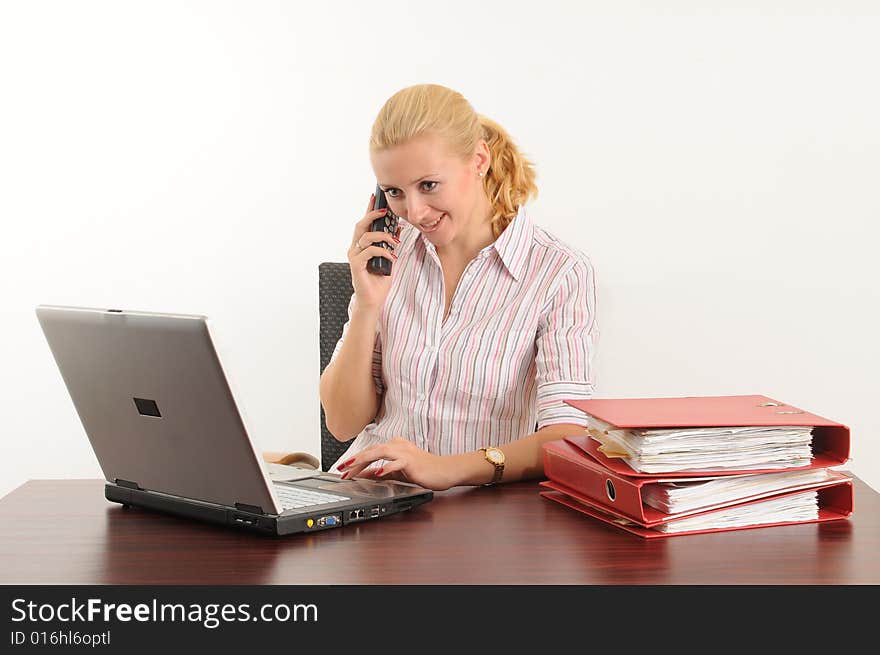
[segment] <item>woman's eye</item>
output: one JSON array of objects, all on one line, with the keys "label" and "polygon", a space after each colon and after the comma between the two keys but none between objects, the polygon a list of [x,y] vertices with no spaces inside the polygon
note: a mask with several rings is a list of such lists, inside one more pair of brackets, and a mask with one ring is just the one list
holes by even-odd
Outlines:
[{"label": "woman's eye", "polygon": [[[424,191],[433,191],[439,183],[435,181],[424,181],[421,183]],[[391,198],[398,198],[398,189],[394,188],[388,188],[385,192],[386,195]],[[430,187],[426,187],[423,185],[431,185]]]}]

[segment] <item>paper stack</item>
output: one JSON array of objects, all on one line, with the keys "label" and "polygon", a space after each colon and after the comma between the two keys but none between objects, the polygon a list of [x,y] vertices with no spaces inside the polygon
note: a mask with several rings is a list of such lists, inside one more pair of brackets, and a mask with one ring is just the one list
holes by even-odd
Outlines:
[{"label": "paper stack", "polygon": [[589,433],[601,444],[599,450],[608,457],[621,458],[637,472],[656,473],[714,469],[786,469],[808,466],[812,457],[812,426],[742,426],[738,427],[643,429],[621,430],[593,416],[587,416]]},{"label": "paper stack", "polygon": [[760,395],[566,401],[584,412],[589,436],[574,436],[544,444],[545,481],[541,496],[645,537],[833,520],[849,516],[852,511],[852,479],[832,468],[847,462],[849,455],[849,430],[846,426]]}]

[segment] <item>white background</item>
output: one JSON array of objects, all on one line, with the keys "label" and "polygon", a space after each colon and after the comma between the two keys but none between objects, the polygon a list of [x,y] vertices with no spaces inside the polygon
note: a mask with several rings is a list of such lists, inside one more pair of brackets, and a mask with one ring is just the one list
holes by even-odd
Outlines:
[{"label": "white background", "polygon": [[402,87],[428,81],[461,91],[478,110],[502,123],[537,167],[540,196],[530,207],[535,221],[592,257],[599,284],[598,397],[763,394],[847,424],[852,428],[852,472],[880,490],[880,418],[877,412],[878,229],[880,20],[872,2],[753,2],[722,8],[716,3],[556,2],[201,2],[53,2],[4,0],[0,6],[0,328],[1,494],[32,478],[102,476],[33,311],[39,303],[207,314],[216,324],[222,354],[239,391],[259,448],[319,452],[317,267],[321,261],[344,261],[350,236],[375,184],[366,149],[371,125],[384,100]]}]

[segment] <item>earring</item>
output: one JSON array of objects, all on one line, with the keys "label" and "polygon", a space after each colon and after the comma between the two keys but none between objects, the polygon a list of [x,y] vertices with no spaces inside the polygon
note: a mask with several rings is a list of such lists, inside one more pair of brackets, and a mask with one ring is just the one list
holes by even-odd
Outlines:
[{"label": "earring", "polygon": [[485,172],[481,171],[478,173],[479,177],[483,177]]}]

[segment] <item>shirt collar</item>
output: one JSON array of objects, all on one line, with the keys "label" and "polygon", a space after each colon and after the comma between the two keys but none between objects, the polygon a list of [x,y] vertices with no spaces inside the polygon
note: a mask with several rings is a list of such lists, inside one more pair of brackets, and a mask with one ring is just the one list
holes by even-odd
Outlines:
[{"label": "shirt collar", "polygon": [[[520,206],[516,215],[497,239],[491,244],[482,249],[476,257],[481,257],[493,249],[497,252],[505,267],[514,279],[518,281],[522,275],[525,269],[533,235],[533,225],[524,207]],[[419,234],[420,239],[427,250],[432,253],[436,253],[434,246],[424,234]]]},{"label": "shirt collar", "polygon": [[524,272],[527,263],[533,235],[533,225],[524,207],[520,206],[516,217],[512,220],[501,234],[490,247],[495,249],[511,276],[518,281]]}]

